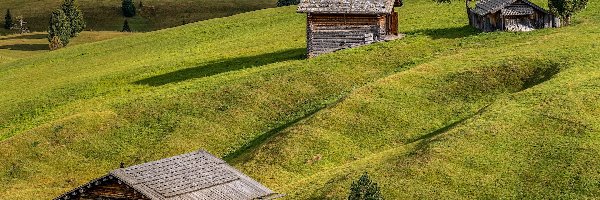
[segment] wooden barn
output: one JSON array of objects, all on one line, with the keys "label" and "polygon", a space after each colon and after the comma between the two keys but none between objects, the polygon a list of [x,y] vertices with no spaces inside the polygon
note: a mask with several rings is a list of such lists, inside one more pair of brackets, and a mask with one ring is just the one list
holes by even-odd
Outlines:
[{"label": "wooden barn", "polygon": [[106,175],[72,190],[54,199],[57,200],[77,199],[82,200],[125,200],[129,199],[150,200],[183,200],[212,199],[234,199],[238,200],[253,199],[273,199],[283,196],[277,194],[254,180],[228,165],[222,160],[203,150],[130,167],[115,170]]},{"label": "wooden barn", "polygon": [[312,57],[342,49],[368,44],[379,41],[395,38],[398,34],[398,13],[394,11],[394,7],[401,6],[402,0],[301,0],[298,6],[298,12],[303,13],[307,13],[307,47],[308,57]]},{"label": "wooden barn", "polygon": [[529,31],[537,29],[556,27],[560,27],[560,20],[544,9],[527,0],[481,0],[475,3],[475,8],[470,9],[470,1],[467,1],[467,11],[470,25],[485,32],[500,31]]}]

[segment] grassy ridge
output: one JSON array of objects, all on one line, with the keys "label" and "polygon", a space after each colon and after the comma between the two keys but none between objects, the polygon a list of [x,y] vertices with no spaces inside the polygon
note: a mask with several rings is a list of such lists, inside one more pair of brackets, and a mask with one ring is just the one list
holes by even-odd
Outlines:
[{"label": "grassy ridge", "polygon": [[[221,0],[217,1],[211,0],[143,0],[144,8],[138,8],[138,16],[130,19],[130,25],[133,31],[149,31],[178,26],[187,23],[214,18],[223,17],[245,12],[267,8],[275,7],[277,1],[273,0],[260,0],[256,1],[244,0]],[[79,4],[85,16],[88,25],[87,29],[95,31],[121,31],[124,19],[121,13],[121,1],[113,0],[79,0]],[[3,0],[0,4],[0,11],[3,17],[7,9],[11,9],[13,16],[23,16],[29,24],[30,29],[34,31],[44,31],[47,29],[49,17],[52,10],[58,8],[62,1],[56,0],[29,1],[13,0]],[[4,30],[0,30],[0,34],[8,32]],[[139,1],[134,1],[138,7]]]},{"label": "grassy ridge", "polygon": [[119,162],[134,164],[204,148],[220,156],[268,186],[299,199],[344,198],[351,180],[364,171],[370,171],[381,185],[387,198],[496,197],[595,197],[598,190],[598,125],[598,60],[595,55],[598,49],[598,4],[594,1],[587,11],[575,19],[577,25],[567,28],[543,30],[527,33],[477,33],[466,26],[462,4],[438,5],[425,0],[408,3],[401,10],[401,31],[408,34],[404,39],[340,52],[308,60],[300,60],[304,51],[304,15],[294,14],[294,7],[271,9],[202,22],[172,29],[83,45],[0,64],[0,129],[3,140],[0,147],[0,197],[8,199],[50,198],[118,166]]}]

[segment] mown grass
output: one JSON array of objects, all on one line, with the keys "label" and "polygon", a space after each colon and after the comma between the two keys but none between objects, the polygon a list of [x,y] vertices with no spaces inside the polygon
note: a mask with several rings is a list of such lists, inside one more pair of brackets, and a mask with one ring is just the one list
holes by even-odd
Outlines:
[{"label": "mown grass", "polygon": [[403,39],[339,52],[308,60],[299,59],[304,46],[305,18],[292,7],[271,9],[201,22],[163,31],[140,34],[74,47],[0,64],[0,172],[0,197],[7,199],[29,199],[50,198],[115,168],[122,162],[131,165],[204,148],[226,159],[241,170],[291,199],[340,199],[345,197],[351,181],[367,170],[373,175],[388,199],[419,198],[594,198],[600,192],[598,97],[600,20],[598,3],[593,2],[585,12],[575,18],[575,26],[527,33],[480,33],[466,26],[463,4],[440,5],[424,0],[415,0],[401,9],[400,30],[408,35]]},{"label": "mown grass", "polygon": [[[156,30],[208,19],[230,16],[239,13],[274,7],[276,6],[276,0],[221,0],[217,1],[213,0],[143,0],[144,7],[139,8],[139,0],[135,1],[139,13],[136,17],[129,19],[130,25],[133,31],[142,32]],[[121,31],[124,19],[121,12],[121,1],[117,0],[78,0],[79,4],[83,12],[87,22],[87,30],[98,31]],[[26,1],[18,0],[3,0],[0,4],[0,11],[3,17],[7,9],[11,9],[13,16],[23,16],[28,23],[28,27],[33,31],[46,31],[50,14],[55,9],[59,7],[62,1],[56,0]],[[11,33],[0,28],[0,35],[4,33]]]}]

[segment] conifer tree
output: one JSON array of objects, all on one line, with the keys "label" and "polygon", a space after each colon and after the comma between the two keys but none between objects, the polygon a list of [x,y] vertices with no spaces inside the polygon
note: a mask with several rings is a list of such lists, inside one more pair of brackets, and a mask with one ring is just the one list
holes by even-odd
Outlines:
[{"label": "conifer tree", "polygon": [[71,29],[70,37],[74,37],[78,35],[77,34],[81,32],[85,29],[86,25],[83,15],[82,11],[79,8],[76,0],[64,0],[63,5],[62,3],[61,8],[67,17],[70,23]]},{"label": "conifer tree", "polygon": [[571,23],[571,19],[572,15],[586,8],[587,4],[588,4],[588,0],[549,0],[548,2],[548,6],[551,12],[556,16],[561,18],[563,26],[564,25],[568,25]]},{"label": "conifer tree", "polygon": [[350,196],[349,194],[348,200],[383,200],[383,196],[381,195],[380,190],[376,182],[371,181],[367,173],[365,172],[359,179],[359,180],[353,182],[351,186]]},{"label": "conifer tree", "polygon": [[131,30],[129,26],[129,25],[127,18],[124,22],[123,29],[122,27],[122,32],[131,32]]},{"label": "conifer tree", "polygon": [[66,46],[69,43],[71,34],[71,27],[70,22],[68,18],[62,9],[58,9],[54,11],[53,10],[49,24],[48,33],[48,41],[51,43],[54,37],[58,37],[60,39],[62,46]]},{"label": "conifer tree", "polygon": [[14,24],[13,22],[13,18],[11,13],[9,8],[8,10],[7,8],[6,16],[5,14],[5,19],[4,28],[7,29],[7,30],[12,28]]},{"label": "conifer tree", "polygon": [[136,14],[136,10],[135,5],[133,1],[134,0],[122,0],[122,11],[124,16],[127,17],[134,17]]}]

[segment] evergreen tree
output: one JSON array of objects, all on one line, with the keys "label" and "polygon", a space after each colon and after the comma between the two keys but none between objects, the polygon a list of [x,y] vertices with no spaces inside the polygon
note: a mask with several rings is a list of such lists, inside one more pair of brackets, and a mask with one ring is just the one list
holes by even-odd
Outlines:
[{"label": "evergreen tree", "polygon": [[13,26],[14,25],[12,15],[9,8],[8,10],[7,8],[6,16],[5,14],[5,19],[4,28],[7,29],[11,29]]},{"label": "evergreen tree", "polygon": [[122,32],[131,32],[131,30],[129,26],[129,25],[127,18],[124,22],[123,29],[122,27]]},{"label": "evergreen tree", "polygon": [[548,6],[550,10],[555,16],[560,17],[563,25],[568,25],[570,24],[572,15],[586,8],[587,4],[588,4],[588,0],[549,0],[548,2]]},{"label": "evergreen tree", "polygon": [[81,32],[85,29],[86,25],[83,15],[82,11],[79,8],[76,0],[64,0],[63,5],[62,3],[61,8],[67,17],[70,23],[71,29],[70,37],[74,37],[78,35],[77,34]]},{"label": "evergreen tree", "polygon": [[62,46],[66,46],[69,42],[71,34],[71,29],[70,22],[68,18],[62,9],[58,9],[54,11],[53,10],[51,17],[48,30],[48,41],[51,43],[54,37],[58,37],[60,39]]},{"label": "evergreen tree", "polygon": [[349,194],[348,200],[383,200],[383,196],[381,195],[380,190],[376,183],[371,181],[367,173],[365,172],[359,179],[359,180],[353,182],[351,186],[350,196]]},{"label": "evergreen tree", "polygon": [[134,17],[136,14],[136,9],[133,0],[122,0],[122,11],[124,16],[127,17]]},{"label": "evergreen tree", "polygon": [[285,6],[295,5],[299,4],[299,1],[301,0],[278,0],[277,5],[278,7]]}]

